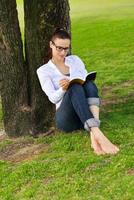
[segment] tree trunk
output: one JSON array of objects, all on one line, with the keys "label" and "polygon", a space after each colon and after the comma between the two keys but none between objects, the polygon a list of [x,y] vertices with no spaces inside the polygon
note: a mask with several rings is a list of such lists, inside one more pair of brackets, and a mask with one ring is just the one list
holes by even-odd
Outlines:
[{"label": "tree trunk", "polygon": [[69,6],[69,5],[67,0],[44,0],[46,1],[38,0],[24,0],[25,25],[25,45],[26,59],[26,63],[28,67],[29,83],[29,93],[30,101],[29,103],[32,108],[32,117],[33,131],[36,132],[43,131],[47,129],[53,124],[54,113],[54,109],[53,105],[49,102],[47,97],[41,89],[37,76],[36,71],[39,66],[43,64],[43,61],[48,59],[47,58],[48,46],[50,37],[55,27],[63,27],[68,30],[70,30]]},{"label": "tree trunk", "polygon": [[0,56],[1,60],[0,67],[0,72],[1,94],[3,113],[4,122],[5,130],[9,135],[18,135],[25,134],[29,129],[29,124],[30,117],[29,112],[25,111],[24,107],[27,108],[27,92],[26,71],[24,65],[23,49],[22,45],[21,36],[18,20],[15,0],[1,0],[0,3]]},{"label": "tree trunk", "polygon": [[0,0],[0,53],[1,61],[0,65],[1,77],[0,79],[1,83],[1,94],[5,129],[8,135],[19,135],[28,134],[31,130],[33,134],[46,131],[49,127],[53,125],[54,121],[54,109],[53,105],[49,102],[46,96],[41,89],[36,73],[38,67],[43,64],[43,60],[47,58],[48,44],[51,34],[55,27],[64,27],[65,29],[70,31],[69,5],[67,0],[50,0],[46,1],[38,0],[33,1],[31,0],[24,0],[25,26],[25,60],[24,60],[22,43],[18,20],[15,0]]}]

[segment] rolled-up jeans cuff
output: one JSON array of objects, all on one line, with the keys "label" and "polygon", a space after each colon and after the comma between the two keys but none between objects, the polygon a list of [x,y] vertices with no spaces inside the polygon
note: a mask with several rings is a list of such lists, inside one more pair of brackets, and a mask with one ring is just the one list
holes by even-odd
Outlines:
[{"label": "rolled-up jeans cuff", "polygon": [[100,125],[100,120],[93,118],[89,118],[91,119],[86,120],[84,124],[84,128],[88,131],[89,131],[91,127],[99,127]]},{"label": "rolled-up jeans cuff", "polygon": [[91,105],[95,105],[99,107],[101,103],[100,98],[94,97],[90,97],[86,100],[88,100],[88,104]]}]

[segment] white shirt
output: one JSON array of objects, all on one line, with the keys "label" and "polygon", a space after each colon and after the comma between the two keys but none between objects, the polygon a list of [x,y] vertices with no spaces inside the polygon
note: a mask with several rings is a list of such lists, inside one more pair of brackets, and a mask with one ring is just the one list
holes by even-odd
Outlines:
[{"label": "white shirt", "polygon": [[[56,66],[50,59],[48,62],[37,69],[37,73],[41,86],[42,90],[45,92],[48,97],[50,101],[56,105],[56,109],[59,108],[60,105],[62,101],[64,95],[66,91],[62,89],[59,85],[59,81],[64,78],[69,78],[69,77],[61,73]],[[76,73],[81,74],[87,74],[84,63],[82,61],[78,56],[74,55],[70,55],[70,56],[65,57],[65,65],[69,67],[69,72],[70,76],[72,76]]]}]

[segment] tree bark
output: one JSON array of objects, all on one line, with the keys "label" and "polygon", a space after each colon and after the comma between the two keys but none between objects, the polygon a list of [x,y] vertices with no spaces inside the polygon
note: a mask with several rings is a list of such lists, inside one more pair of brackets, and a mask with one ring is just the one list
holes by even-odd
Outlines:
[{"label": "tree bark", "polygon": [[[25,134],[26,131],[29,131],[30,118],[29,113],[27,107],[27,89],[26,72],[24,63],[23,50],[20,30],[19,26],[15,0],[1,0],[0,3],[0,56],[1,60],[0,65],[0,69],[1,97],[2,101],[3,115],[5,130],[9,135],[18,135]],[[23,109],[26,108],[26,112],[25,109]]]},{"label": "tree bark", "polygon": [[0,3],[0,58],[1,56],[0,70],[1,96],[2,100],[3,114],[5,130],[7,134],[12,136],[16,135],[17,136],[27,134],[30,132],[34,133],[38,133],[43,132],[49,129],[54,123],[54,107],[48,100],[48,99],[41,89],[37,76],[36,71],[39,66],[43,64],[43,60],[46,59],[47,61],[48,44],[51,34],[56,27],[62,27],[69,31],[70,31],[69,4],[67,0],[45,0],[47,1],[37,0],[34,1],[30,0],[24,0],[25,40],[25,59],[23,53],[23,48],[17,13],[15,0],[1,0]]},{"label": "tree bark", "polygon": [[53,31],[56,27],[62,27],[70,31],[69,5],[67,0],[44,0],[46,1],[38,0],[24,0],[25,26],[25,43],[26,63],[28,67],[29,87],[29,103],[32,108],[32,117],[33,131],[36,132],[45,131],[48,127],[52,126],[54,117],[54,108],[52,104],[48,100],[48,99],[41,89],[40,86],[39,81],[37,77],[36,71],[39,66],[42,65],[44,60],[47,60],[48,50],[48,46],[51,35]]}]

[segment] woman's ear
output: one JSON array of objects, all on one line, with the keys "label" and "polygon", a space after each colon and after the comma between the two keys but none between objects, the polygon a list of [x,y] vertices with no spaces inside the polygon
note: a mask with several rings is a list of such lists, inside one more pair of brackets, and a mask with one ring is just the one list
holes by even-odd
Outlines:
[{"label": "woman's ear", "polygon": [[52,44],[53,45],[51,40],[49,43],[50,48],[52,48]]}]

